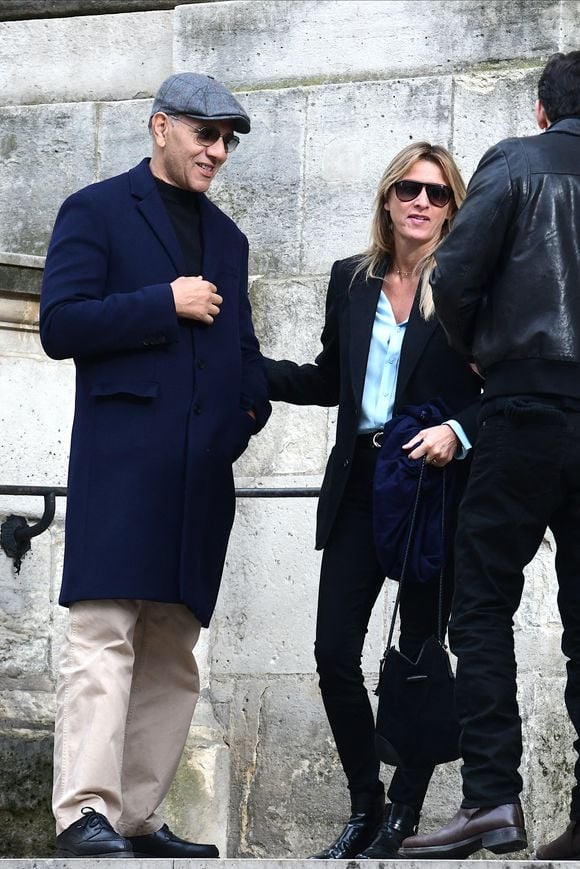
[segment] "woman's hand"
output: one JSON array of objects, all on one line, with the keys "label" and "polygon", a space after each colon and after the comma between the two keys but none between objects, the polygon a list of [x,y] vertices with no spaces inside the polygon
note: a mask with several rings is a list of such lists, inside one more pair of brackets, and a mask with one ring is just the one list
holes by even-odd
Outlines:
[{"label": "woman's hand", "polygon": [[411,450],[408,454],[409,458],[416,459],[426,456],[426,462],[437,467],[443,467],[454,458],[460,443],[453,429],[446,423],[419,431],[416,436],[401,447],[405,450]]}]

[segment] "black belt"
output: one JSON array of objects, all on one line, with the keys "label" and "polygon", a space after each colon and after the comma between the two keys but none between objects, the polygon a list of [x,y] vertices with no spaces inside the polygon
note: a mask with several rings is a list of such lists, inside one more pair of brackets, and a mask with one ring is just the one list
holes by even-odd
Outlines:
[{"label": "black belt", "polygon": [[356,449],[379,449],[382,443],[383,431],[382,429],[374,432],[366,433],[358,436],[356,440]]}]

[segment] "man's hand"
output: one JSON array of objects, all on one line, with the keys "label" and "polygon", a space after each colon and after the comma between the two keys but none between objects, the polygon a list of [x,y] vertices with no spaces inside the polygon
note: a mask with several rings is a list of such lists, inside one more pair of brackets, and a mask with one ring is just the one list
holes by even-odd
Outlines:
[{"label": "man's hand", "polygon": [[416,459],[426,456],[427,463],[432,464],[438,467],[443,467],[453,459],[459,445],[459,440],[451,427],[445,424],[432,427],[419,431],[415,437],[401,447],[405,450],[411,450],[408,454],[409,458]]},{"label": "man's hand", "polygon": [[217,288],[211,282],[203,280],[202,276],[181,276],[170,284],[173,294],[177,316],[197,320],[207,324],[212,324],[219,311],[223,299],[217,292]]}]

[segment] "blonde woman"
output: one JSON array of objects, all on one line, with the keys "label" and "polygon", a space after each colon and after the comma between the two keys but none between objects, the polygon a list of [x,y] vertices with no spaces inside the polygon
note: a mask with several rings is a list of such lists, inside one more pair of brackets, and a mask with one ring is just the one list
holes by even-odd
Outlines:
[{"label": "blonde woman", "polygon": [[[464,182],[447,149],[421,141],[405,147],[389,164],[378,187],[368,251],[333,264],[328,291],[321,352],[313,364],[299,365],[287,360],[266,360],[270,398],[296,404],[339,405],[336,442],[329,459],[318,506],[316,547],[324,550],[321,569],[315,651],[323,701],[350,791],[351,815],[335,841],[314,856],[321,859],[387,858],[395,855],[403,839],[417,829],[420,812],[433,768],[397,769],[390,784],[386,808],[379,762],[374,751],[374,719],[361,668],[361,655],[370,615],[384,580],[373,542],[372,482],[382,427],[402,408],[440,398],[451,411],[447,422],[420,431],[407,445],[409,455],[441,467],[466,456],[475,437],[480,381],[465,361],[450,349],[435,316],[429,281],[434,251],[447,233],[465,193]],[[438,584],[410,583],[402,588],[400,651],[415,659],[425,639],[436,631]],[[448,618],[453,578],[448,570],[444,617]],[[458,461],[459,487],[464,485],[468,462]]]}]

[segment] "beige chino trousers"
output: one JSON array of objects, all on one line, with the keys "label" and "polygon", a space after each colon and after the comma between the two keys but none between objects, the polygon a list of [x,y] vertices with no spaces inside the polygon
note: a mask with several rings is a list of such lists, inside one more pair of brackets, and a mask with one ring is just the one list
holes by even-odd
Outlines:
[{"label": "beige chino trousers", "polygon": [[113,827],[123,836],[150,834],[161,828],[163,821],[156,813],[172,782],[184,747],[199,692],[199,675],[193,651],[200,634],[201,624],[185,605],[136,600],[96,600],[73,603],[69,610],[69,623],[61,658],[57,685],[54,758],[53,810],[58,834],[79,818],[83,807],[88,806],[105,815]]}]

